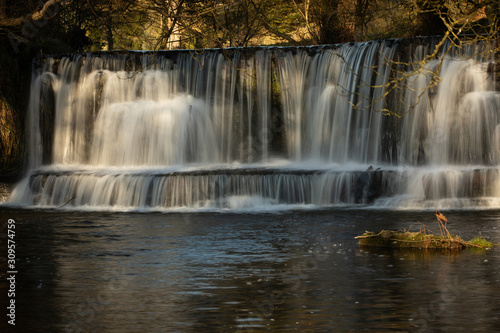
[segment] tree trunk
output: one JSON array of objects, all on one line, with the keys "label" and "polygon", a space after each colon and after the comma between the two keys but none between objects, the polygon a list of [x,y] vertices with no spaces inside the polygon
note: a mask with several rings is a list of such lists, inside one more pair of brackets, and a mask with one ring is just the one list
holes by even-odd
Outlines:
[{"label": "tree trunk", "polygon": [[113,35],[112,29],[111,25],[107,25],[106,28],[106,34],[107,50],[109,51],[114,50]]}]

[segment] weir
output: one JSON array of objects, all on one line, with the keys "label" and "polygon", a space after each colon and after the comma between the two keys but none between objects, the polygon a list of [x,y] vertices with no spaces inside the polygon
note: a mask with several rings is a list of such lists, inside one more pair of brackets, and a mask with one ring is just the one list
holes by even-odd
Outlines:
[{"label": "weir", "polygon": [[[409,75],[435,47],[437,38],[415,38],[328,46],[213,49],[200,51],[178,50],[152,53],[132,51],[45,56],[35,60],[28,114],[28,173],[9,198],[12,204],[54,208],[139,210],[206,209],[279,209],[357,205],[398,209],[499,208],[500,98],[490,60],[478,56],[485,45],[456,48],[431,60],[422,71]],[[439,84],[433,85],[432,72],[439,73]]]}]

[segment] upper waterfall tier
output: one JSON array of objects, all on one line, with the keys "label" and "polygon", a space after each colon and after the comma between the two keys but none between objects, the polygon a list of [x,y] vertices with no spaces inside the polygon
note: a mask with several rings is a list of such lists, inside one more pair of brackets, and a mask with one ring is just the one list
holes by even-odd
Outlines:
[{"label": "upper waterfall tier", "polygon": [[[319,48],[258,48],[250,51],[245,49],[163,52],[155,54],[137,52],[82,54],[59,58],[48,57],[33,83],[30,110],[32,117],[32,144],[43,149],[32,149],[34,166],[49,163],[112,165],[171,165],[268,161],[274,155],[296,161],[313,160],[330,163],[382,163],[415,165],[428,164],[497,164],[499,94],[494,91],[494,76],[488,74],[485,62],[457,54],[429,62],[421,72],[405,77],[433,47],[432,43],[416,45],[390,40]],[[432,72],[442,78],[437,86],[431,86]],[[396,117],[384,117],[384,111],[404,116],[402,122]]]}]

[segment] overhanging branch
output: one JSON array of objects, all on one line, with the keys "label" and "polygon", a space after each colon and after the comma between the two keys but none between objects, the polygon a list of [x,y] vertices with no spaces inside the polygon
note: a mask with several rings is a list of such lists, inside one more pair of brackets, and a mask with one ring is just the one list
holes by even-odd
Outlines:
[{"label": "overhanging branch", "polygon": [[49,0],[44,4],[42,8],[32,13],[22,16],[14,18],[6,17],[4,11],[0,11],[0,26],[7,27],[18,27],[24,24],[24,22],[28,20],[35,21],[40,21],[46,19],[51,16],[55,15],[54,11],[52,7],[57,5],[62,2],[66,1],[68,0]]}]

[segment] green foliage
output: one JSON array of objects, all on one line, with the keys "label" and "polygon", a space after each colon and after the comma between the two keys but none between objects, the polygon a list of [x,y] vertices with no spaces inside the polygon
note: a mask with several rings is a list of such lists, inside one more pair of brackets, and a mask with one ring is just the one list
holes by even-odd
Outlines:
[{"label": "green foliage", "polygon": [[483,237],[477,237],[477,236],[475,237],[468,242],[482,248],[491,248],[496,245],[494,244],[491,242],[490,242]]}]

